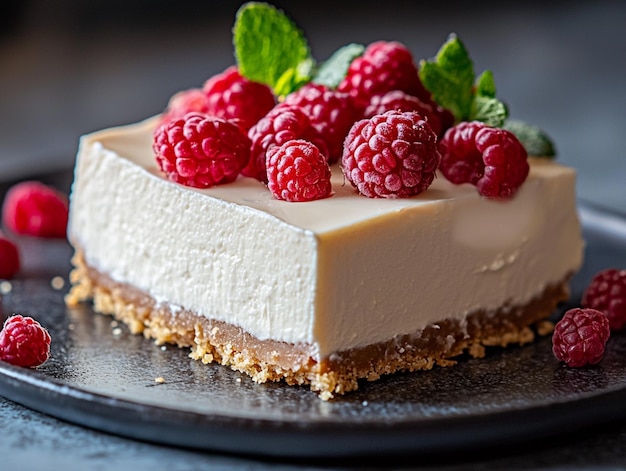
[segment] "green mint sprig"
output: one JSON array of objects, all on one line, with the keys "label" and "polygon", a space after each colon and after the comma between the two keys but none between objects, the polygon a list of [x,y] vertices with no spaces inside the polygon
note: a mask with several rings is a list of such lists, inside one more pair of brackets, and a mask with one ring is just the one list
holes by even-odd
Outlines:
[{"label": "green mint sprig", "polygon": [[496,98],[496,89],[492,71],[485,71],[476,79],[473,63],[466,48],[460,39],[456,35],[451,34],[438,52],[434,60],[420,60],[419,76],[423,84],[431,93],[438,104],[452,112],[457,122],[475,120],[482,121],[492,126],[500,127],[508,116],[508,110],[505,104]]},{"label": "green mint sprig", "polygon": [[238,10],[233,31],[233,38],[236,59],[240,73],[250,80],[266,84],[273,89],[276,96],[283,97],[311,80],[316,66],[306,39],[303,33],[289,17],[280,10],[266,3],[258,2],[248,2]]}]

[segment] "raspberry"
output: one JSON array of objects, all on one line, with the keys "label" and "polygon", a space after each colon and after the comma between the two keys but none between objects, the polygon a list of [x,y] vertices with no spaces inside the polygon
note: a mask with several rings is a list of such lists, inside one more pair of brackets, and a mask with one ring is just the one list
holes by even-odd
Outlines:
[{"label": "raspberry", "polygon": [[326,143],[328,150],[327,158],[330,164],[338,161],[341,156],[343,148],[343,142],[349,130],[357,119],[358,115],[352,104],[352,100],[348,94],[329,89],[322,85],[309,83],[286,97],[285,103],[298,106],[303,109],[309,118],[311,124],[319,133]]},{"label": "raspberry", "polygon": [[325,157],[315,145],[305,140],[299,139],[288,141],[280,146],[274,146],[267,151],[267,163],[268,187],[276,199],[294,202],[311,201],[328,197],[331,193],[331,171]]},{"label": "raspberry", "polygon": [[65,238],[68,220],[68,203],[65,195],[53,188],[37,181],[23,181],[12,186],[6,194],[2,210],[3,223],[10,230],[18,234],[47,238]]},{"label": "raspberry", "polygon": [[205,93],[200,88],[192,88],[194,89],[185,90],[178,92],[171,97],[165,110],[161,116],[161,123],[172,120],[182,118],[186,113],[195,112],[205,113],[209,110]]},{"label": "raspberry", "polygon": [[219,118],[200,113],[189,113],[182,118],[164,123],[154,131],[153,148],[158,165],[170,180],[192,187],[205,188],[234,181],[249,158],[250,143],[246,135],[237,125]]},{"label": "raspberry", "polygon": [[26,317],[19,315],[13,315],[7,319],[2,330],[0,332],[0,360],[7,362],[16,366],[27,367],[36,367],[41,365],[49,358],[51,338],[47,330],[31,317]]},{"label": "raspberry", "polygon": [[346,138],[342,160],[343,171],[346,177],[360,193],[368,197],[384,197],[388,198],[409,197],[417,194],[429,187],[433,180],[440,161],[440,155],[437,149],[437,137],[425,120],[416,112],[401,112],[392,110],[368,119],[361,120],[354,124]]},{"label": "raspberry", "polygon": [[571,367],[579,367],[589,364],[597,364],[603,357],[606,344],[610,335],[610,328],[608,319],[603,313],[594,309],[585,309],[575,308],[567,311],[562,318],[555,326],[553,334],[553,352],[557,359],[564,362]]},{"label": "raspberry", "polygon": [[368,45],[362,56],[353,60],[349,67],[346,76],[338,86],[339,91],[349,93],[362,110],[368,105],[371,98],[376,95],[380,95],[393,90],[401,90],[410,95],[415,96],[424,102],[431,102],[430,94],[423,86],[419,78],[417,69],[410,51],[403,45],[397,42],[378,41]]},{"label": "raspberry", "polygon": [[324,156],[328,155],[327,146],[315,128],[313,128],[307,115],[300,107],[282,103],[275,107],[249,130],[248,135],[251,142],[250,159],[247,165],[242,171],[243,175],[255,178],[263,182],[267,183],[266,160],[266,154],[270,147],[283,144],[288,141],[296,139],[305,139],[315,144]]},{"label": "raspberry", "polygon": [[604,313],[608,318],[611,329],[616,331],[623,329],[626,325],[626,270],[610,269],[606,269],[596,274],[588,286],[583,295],[581,303],[584,308],[590,308],[598,310]]},{"label": "raspberry", "polygon": [[390,110],[409,111],[414,111],[423,116],[437,136],[441,136],[443,130],[441,117],[438,111],[431,104],[423,102],[418,98],[408,94],[400,90],[393,90],[382,95],[376,95],[372,97],[368,106],[365,110],[364,115],[367,118],[380,114]]},{"label": "raspberry", "polygon": [[481,122],[463,122],[447,130],[440,141],[439,148],[442,156],[441,171],[447,179],[456,184],[469,183],[476,185],[480,194],[485,197],[495,199],[512,197],[527,177],[529,172],[529,167],[526,150],[512,132],[501,129],[490,127]]},{"label": "raspberry", "polygon": [[206,99],[208,114],[227,120],[237,119],[246,131],[271,110],[275,105],[275,98],[270,88],[263,84],[251,81],[241,76],[236,66],[231,66],[221,73],[214,76],[204,83],[203,89]]},{"label": "raspberry", "polygon": [[20,268],[20,257],[18,247],[10,240],[5,237],[0,232],[0,279],[9,279],[13,278]]}]

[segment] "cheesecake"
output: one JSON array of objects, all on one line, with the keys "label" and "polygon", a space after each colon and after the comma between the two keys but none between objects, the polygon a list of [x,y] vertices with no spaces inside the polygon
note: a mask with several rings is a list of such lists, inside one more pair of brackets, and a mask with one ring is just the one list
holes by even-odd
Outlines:
[{"label": "cheesecake", "polygon": [[342,174],[339,164],[332,164],[332,197],[300,203],[276,200],[261,181],[241,176],[232,182],[200,190],[167,180],[158,169],[151,146],[158,116],[135,124],[98,131],[81,137],[71,194],[68,237],[75,250],[68,305],[92,301],[94,310],[126,323],[132,333],[190,349],[190,357],[206,363],[220,363],[248,375],[256,382],[278,381],[308,387],[326,400],[358,388],[360,381],[373,381],[384,375],[450,365],[466,357],[483,357],[486,347],[528,343],[542,330],[555,308],[569,297],[569,280],[582,265],[584,245],[576,205],[576,171],[553,160],[529,157],[530,172],[514,197],[504,201],[483,198],[472,184],[453,184],[438,173],[429,189],[411,198],[367,198],[359,195]]}]

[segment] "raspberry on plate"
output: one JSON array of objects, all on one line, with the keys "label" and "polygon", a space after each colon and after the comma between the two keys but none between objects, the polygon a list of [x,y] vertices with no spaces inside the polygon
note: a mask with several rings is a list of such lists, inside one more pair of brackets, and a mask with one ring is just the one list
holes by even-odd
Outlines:
[{"label": "raspberry on plate", "polygon": [[237,120],[243,129],[247,131],[260,119],[268,113],[275,105],[275,98],[273,93],[267,85],[251,81],[241,75],[235,65],[208,79],[203,85],[203,89],[206,99],[206,113],[227,120]]},{"label": "raspberry on plate", "polygon": [[45,238],[65,238],[68,219],[68,204],[66,196],[57,190],[38,181],[23,181],[12,186],[6,194],[2,210],[2,217],[5,227],[14,233]]},{"label": "raspberry on plate", "polygon": [[352,61],[348,69],[346,76],[338,86],[339,91],[349,93],[361,109],[365,109],[373,96],[383,94],[392,90],[401,90],[408,94],[416,97],[425,102],[431,102],[430,94],[424,87],[419,79],[418,72],[411,53],[403,44],[393,41],[377,41],[368,45],[363,54]]},{"label": "raspberry on plate", "polygon": [[268,180],[268,188],[277,199],[293,202],[301,202],[321,199],[330,196],[332,189],[330,168],[325,157],[315,145],[305,140],[300,139],[288,141],[280,146],[274,146],[268,150],[266,163]]},{"label": "raspberry on plate", "polygon": [[342,160],[343,171],[346,178],[366,197],[401,198],[413,196],[425,190],[431,185],[441,158],[437,148],[437,137],[423,117],[414,111],[404,112],[392,110],[368,119],[361,120],[354,124],[346,138]]},{"label": "raspberry on plate", "polygon": [[9,279],[13,278],[20,268],[20,257],[19,250],[15,243],[5,237],[0,232],[0,279]]},{"label": "raspberry on plate", "polygon": [[611,329],[615,331],[623,329],[626,325],[626,270],[610,269],[606,269],[597,273],[593,278],[583,294],[581,303],[583,307],[595,309],[604,313],[608,318]]},{"label": "raspberry on plate", "polygon": [[326,143],[328,150],[327,156],[329,163],[334,163],[341,158],[343,147],[343,142],[349,130],[356,120],[360,117],[353,105],[349,95],[326,87],[320,84],[309,83],[286,97],[285,103],[298,106],[304,110],[309,118],[311,124],[319,133]]},{"label": "raspberry on plate", "polygon": [[446,131],[439,144],[439,149],[442,155],[441,170],[445,177],[454,184],[470,183],[477,186],[479,193],[487,198],[498,199],[511,198],[526,179],[530,168],[528,163],[526,150],[514,134],[503,129],[490,127],[480,121],[460,122]]},{"label": "raspberry on plate", "polygon": [[37,321],[33,318],[17,314],[10,317],[5,321],[3,329],[0,332],[0,360],[4,361],[13,365],[30,368],[39,366],[49,359],[50,351],[51,337],[46,329]]},{"label": "raspberry on plate", "polygon": [[366,118],[392,110],[405,111],[414,111],[423,116],[437,136],[441,136],[443,129],[442,121],[439,112],[431,104],[423,102],[418,98],[408,94],[400,90],[393,90],[382,95],[376,95],[372,97],[369,104],[364,113]]},{"label": "raspberry on plate", "polygon": [[288,141],[296,139],[303,139],[314,143],[325,157],[328,155],[328,150],[325,142],[311,123],[305,111],[298,106],[282,103],[276,106],[255,124],[248,133],[251,142],[250,155],[250,160],[241,173],[246,176],[255,178],[267,184],[266,158],[268,150],[275,145],[280,146]]},{"label": "raspberry on plate", "polygon": [[164,123],[157,127],[154,133],[153,148],[159,168],[163,171],[170,180],[192,187],[205,188],[234,181],[249,158],[250,142],[246,135],[236,124],[201,113],[189,113],[182,118]]},{"label": "raspberry on plate", "polygon": [[553,352],[557,359],[564,362],[571,367],[579,367],[596,364],[601,360],[604,355],[606,344],[610,336],[610,328],[608,319],[603,313],[594,309],[585,309],[575,308],[567,311],[562,318],[555,326],[553,334]]}]

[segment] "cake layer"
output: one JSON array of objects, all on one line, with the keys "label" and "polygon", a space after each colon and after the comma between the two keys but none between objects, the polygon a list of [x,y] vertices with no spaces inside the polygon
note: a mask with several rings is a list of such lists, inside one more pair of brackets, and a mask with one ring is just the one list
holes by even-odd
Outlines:
[{"label": "cake layer", "polygon": [[173,310],[189,311],[202,318],[235,326],[261,341],[269,340],[306,346],[312,360],[321,365],[338,352],[356,350],[450,321],[463,330],[471,313],[506,312],[506,306],[527,306],[561,283],[582,264],[583,243],[575,206],[575,171],[550,161],[531,158],[531,173],[512,201],[500,202],[483,199],[471,185],[455,186],[440,175],[428,190],[415,198],[397,200],[369,199],[359,195],[345,182],[338,168],[334,168],[332,198],[305,203],[277,202],[260,182],[247,178],[206,190],[191,189],[165,180],[158,174],[151,149],[153,119],[139,124],[97,132],[81,139],[71,199],[69,237],[73,244],[82,249],[86,266],[118,283],[135,288]]},{"label": "cake layer", "polygon": [[558,303],[568,298],[568,277],[549,287],[525,305],[506,305],[494,311],[479,310],[468,315],[466,319],[447,319],[419,330],[366,346],[335,352],[327,358],[320,361],[316,358],[316,347],[311,344],[293,344],[270,339],[260,340],[240,327],[221,321],[217,321],[157,300],[131,285],[117,282],[85,264],[82,251],[78,249],[73,260],[75,268],[71,276],[73,288],[67,299],[70,306],[93,298],[95,310],[111,315],[128,325],[132,333],[155,339],[158,344],[172,343],[182,347],[191,347],[190,357],[208,363],[217,362],[249,375],[257,382],[285,380],[288,384],[308,385],[324,399],[356,389],[360,379],[375,380],[382,375],[405,371],[429,370],[436,365],[447,366],[454,364],[458,356],[466,353],[474,357],[482,357],[486,346],[505,346],[511,343],[525,344],[533,340],[536,332],[543,335],[552,331],[552,324],[546,319]]}]

